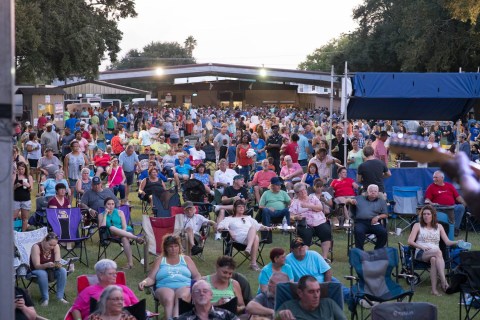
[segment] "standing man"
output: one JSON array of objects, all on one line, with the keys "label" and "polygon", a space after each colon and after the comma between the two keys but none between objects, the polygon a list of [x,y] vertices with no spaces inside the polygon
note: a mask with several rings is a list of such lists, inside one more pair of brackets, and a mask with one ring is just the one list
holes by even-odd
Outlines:
[{"label": "standing man", "polygon": [[[338,126],[335,132],[335,137],[332,141],[332,156],[339,160],[341,165],[345,165],[344,148],[345,141],[345,137],[343,137],[343,132],[344,134],[343,128],[339,127]],[[353,149],[351,144],[349,140],[348,139],[346,140],[347,146],[347,153]]]},{"label": "standing man", "polygon": [[467,140],[467,136],[465,133],[461,133],[459,136],[459,151],[465,152],[464,153],[467,155],[470,160],[471,158],[471,151],[470,144]]},{"label": "standing man", "polygon": [[134,173],[137,172],[137,174],[140,170],[138,155],[134,152],[134,148],[132,145],[128,145],[125,151],[121,152],[119,156],[119,165],[122,166],[124,172],[126,177],[126,188],[125,196],[127,200],[126,205],[129,205],[128,199],[130,187],[133,183],[134,177]]},{"label": "standing man", "polygon": [[219,150],[221,145],[223,145],[223,141],[226,140],[227,140],[227,146],[230,145],[230,137],[228,133],[228,127],[226,123],[223,123],[221,127],[220,131],[215,137],[213,141],[215,149],[217,150],[217,154]]},{"label": "standing man", "polygon": [[425,195],[425,204],[448,206],[454,206],[453,212],[450,210],[446,210],[449,218],[449,222],[455,224],[455,236],[458,236],[460,225],[462,221],[466,205],[465,201],[458,193],[454,186],[448,182],[444,182],[444,174],[440,171],[435,171],[433,175],[433,183],[428,186]]},{"label": "standing man", "polygon": [[272,132],[272,136],[271,134],[267,140],[267,142],[266,149],[268,153],[268,156],[273,158],[274,160],[273,165],[274,163],[276,173],[279,174],[280,170],[280,151],[282,143],[282,136],[278,133],[279,127],[277,124],[275,124],[271,126]]},{"label": "standing man", "polygon": [[[363,151],[365,157],[365,161],[359,165],[357,172],[357,182],[362,184],[365,191],[370,184],[374,184],[378,186],[380,192],[385,193],[385,189],[384,185],[383,180],[391,176],[391,172],[385,164],[384,162],[374,157],[374,150],[372,146],[366,146]],[[384,194],[384,195],[386,199],[386,194]]]},{"label": "standing man", "polygon": [[373,142],[371,146],[374,148],[374,157],[384,162],[388,168],[388,151],[386,147],[385,146],[385,142],[388,138],[389,136],[387,132],[385,131],[381,131],[378,138]]},{"label": "standing man", "polygon": [[305,135],[305,129],[301,126],[298,131],[298,133],[299,139],[297,143],[298,145],[298,163],[303,167],[307,166],[308,164],[308,155],[312,153],[311,152],[310,145],[308,139]]},{"label": "standing man", "polygon": [[58,135],[53,129],[52,123],[47,123],[46,126],[46,131],[43,132],[40,139],[40,142],[42,146],[42,154],[46,152],[44,151],[48,148],[52,149],[53,153],[56,157],[59,157],[60,155],[58,144],[59,139]]}]

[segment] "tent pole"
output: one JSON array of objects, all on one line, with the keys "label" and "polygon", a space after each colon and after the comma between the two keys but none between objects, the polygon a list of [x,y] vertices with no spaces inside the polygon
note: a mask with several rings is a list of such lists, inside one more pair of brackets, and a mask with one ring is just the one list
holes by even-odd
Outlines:
[{"label": "tent pole", "polygon": [[345,64],[344,81],[344,93],[343,91],[345,105],[344,114],[344,120],[343,118],[344,124],[344,163],[343,165],[346,169],[347,165],[347,148],[348,142],[347,144],[348,135],[348,131],[347,133],[348,128],[347,111],[347,103],[348,87],[347,83],[348,77],[348,63],[346,60]]},{"label": "tent pole", "polygon": [[[331,136],[333,122],[332,121],[333,108],[334,92],[334,65],[332,65],[331,68],[331,83],[330,90],[331,88],[330,99],[330,104],[329,109],[330,115],[329,126],[330,134]],[[332,145],[332,139],[328,140],[329,148],[328,154],[331,155]],[[325,136],[328,133],[324,133]]]}]

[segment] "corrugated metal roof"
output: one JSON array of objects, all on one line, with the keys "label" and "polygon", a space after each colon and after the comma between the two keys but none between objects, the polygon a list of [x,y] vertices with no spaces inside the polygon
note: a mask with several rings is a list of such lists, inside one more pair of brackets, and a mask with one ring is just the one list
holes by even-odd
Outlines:
[{"label": "corrugated metal roof", "polygon": [[66,93],[62,88],[58,87],[26,87],[22,88],[18,88],[15,94],[32,95],[65,95]]}]

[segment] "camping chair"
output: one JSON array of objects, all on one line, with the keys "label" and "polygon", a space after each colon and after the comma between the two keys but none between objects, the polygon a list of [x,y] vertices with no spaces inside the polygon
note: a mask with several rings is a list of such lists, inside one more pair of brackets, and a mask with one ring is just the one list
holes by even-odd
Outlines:
[{"label": "camping chair", "polygon": [[[14,244],[18,251],[19,257],[16,259],[14,259],[14,267],[16,274],[17,287],[19,278],[22,283],[23,287],[28,288],[32,280],[31,280],[33,276],[30,272],[30,259],[31,249],[33,245],[42,241],[46,236],[48,232],[46,227],[42,227],[33,231],[25,232],[20,232],[14,231]],[[26,285],[25,281],[29,281]]]},{"label": "camping chair", "polygon": [[392,218],[395,218],[394,223],[394,228],[401,228],[402,232],[408,229],[415,223],[414,219],[417,215],[417,207],[423,203],[423,196],[422,189],[417,186],[394,186],[392,190],[393,190],[393,199],[395,204],[393,210]]},{"label": "camping chair", "polygon": [[[460,252],[460,263],[459,268],[464,274],[464,282],[460,284],[459,311],[459,319],[474,319],[480,312],[479,305],[480,307],[480,251],[472,251],[468,252]],[[465,309],[465,317],[462,317],[462,309]]]},{"label": "camping chair", "polygon": [[155,256],[159,256],[162,252],[162,248],[163,238],[166,234],[173,234],[174,231],[175,217],[160,218],[150,217],[147,215],[142,215],[142,222],[143,232],[145,233],[148,246],[148,250],[144,250],[144,271],[147,272],[149,253]]},{"label": "camping chair", "polygon": [[[289,300],[295,299],[299,299],[297,292],[297,283],[280,283],[276,285],[275,304],[275,311],[277,311],[283,303]],[[321,297],[326,297],[330,298],[337,303],[339,307],[343,310],[344,303],[343,296],[342,287],[341,283],[329,282],[320,283]]]},{"label": "camping chair", "polygon": [[[107,250],[109,246],[113,243],[117,244],[122,248],[112,260],[116,260],[123,252],[123,246],[121,240],[121,238],[114,236],[109,235],[108,229],[104,226],[105,227],[99,227],[99,238],[100,238],[98,250],[97,261],[101,259],[102,257],[107,258]],[[127,205],[123,205],[118,208],[124,213],[127,226],[127,230],[133,234],[138,237],[143,235],[141,233],[135,234],[134,225],[131,220],[130,207]],[[135,240],[130,240],[130,245],[132,246],[132,257],[139,262],[141,262],[141,255],[140,250],[138,244]],[[99,212],[103,212],[105,208],[99,208]],[[137,255],[135,255],[135,251],[133,248],[134,246],[136,249]]]},{"label": "camping chair", "polygon": [[[174,233],[179,235],[182,240],[183,245],[186,250],[187,254],[192,256],[196,256],[204,262],[203,252],[205,244],[208,238],[210,227],[208,223],[203,223],[198,233],[194,233],[194,242],[197,247],[199,251],[193,252],[186,240],[185,231],[184,233],[185,226],[188,221],[185,217],[183,207],[171,207],[171,213],[175,218]],[[195,215],[199,214],[199,207],[195,207],[196,211]]]},{"label": "camping chair", "polygon": [[[122,308],[127,311],[137,320],[143,320],[150,319],[154,316],[158,315],[159,314],[148,315],[146,309],[146,301],[147,300],[143,299],[137,303],[133,305],[126,307]],[[91,314],[95,312],[96,311],[98,302],[94,299],[90,297],[90,312]]]},{"label": "camping chair", "polygon": [[371,311],[372,320],[409,320],[413,319],[430,320],[437,320],[437,307],[432,304],[424,302],[397,302],[393,303],[385,303],[374,306]]},{"label": "camping chair", "polygon": [[[347,239],[347,250],[349,250],[354,247],[355,247],[355,224],[356,206],[351,206],[350,209],[351,214],[350,225],[347,229],[348,234]],[[373,234],[368,234],[367,232],[365,239],[364,244],[372,244],[374,247],[376,244],[376,236]],[[384,226],[387,231],[387,235],[388,234],[387,223],[388,225],[387,219],[381,219],[379,222]],[[386,245],[388,248],[388,235],[387,237],[387,241]]]},{"label": "camping chair", "polygon": [[152,210],[155,217],[170,217],[171,215],[170,213],[171,207],[181,206],[180,196],[176,190],[166,190],[159,195],[155,194],[152,195],[153,209]]},{"label": "camping chair", "polygon": [[[81,208],[72,208],[64,209],[54,208],[56,209],[49,208],[46,210],[47,214],[47,220],[54,233],[56,233],[58,237],[58,242],[61,248],[65,249],[66,251],[62,258],[71,257],[79,257],[81,263],[88,267],[88,254],[86,246],[86,241],[89,237],[89,235],[85,236],[80,236],[80,230],[82,222]],[[75,250],[78,245],[80,250],[80,255],[78,256]]]},{"label": "camping chair", "polygon": [[[223,253],[228,256],[234,258],[238,255],[243,258],[241,262],[236,266],[239,267],[244,263],[249,260],[249,256],[245,252],[247,245],[233,241],[230,234],[228,230],[222,230],[221,233]],[[259,241],[258,253],[257,257],[256,262],[262,266],[265,265],[262,254],[265,245],[268,241],[268,237]],[[273,231],[268,231],[269,234]]]},{"label": "camping chair", "polygon": [[[398,275],[398,254],[396,248],[386,247],[372,251],[363,251],[356,248],[352,248],[349,253],[349,264],[355,269],[357,276],[346,276],[345,279],[350,280],[351,286],[351,303],[350,307],[351,315],[351,319],[358,319],[357,307],[361,306],[360,319],[365,319],[370,315],[363,316],[365,303],[371,307],[376,303],[381,303],[395,300],[399,302],[407,298],[410,303],[414,293],[412,284],[409,291],[403,289],[398,283],[398,277],[408,277],[408,275]],[[395,276],[395,281],[390,277]]]}]

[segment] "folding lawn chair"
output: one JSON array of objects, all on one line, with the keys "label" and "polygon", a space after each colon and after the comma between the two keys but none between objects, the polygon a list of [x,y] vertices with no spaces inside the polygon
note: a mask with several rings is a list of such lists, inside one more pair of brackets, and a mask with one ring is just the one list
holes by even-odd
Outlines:
[{"label": "folding lawn chair", "polygon": [[392,188],[393,192],[393,199],[395,204],[393,210],[392,218],[395,218],[394,223],[394,228],[402,228],[402,232],[408,229],[415,223],[414,219],[417,215],[417,207],[423,203],[423,196],[422,189],[417,186],[395,186]]},{"label": "folding lawn chair", "polygon": [[[81,263],[88,267],[88,254],[86,246],[86,240],[89,239],[89,235],[85,236],[81,236],[82,219],[81,208],[70,208],[64,209],[54,208],[56,209],[49,208],[46,210],[47,214],[47,220],[54,233],[57,234],[59,246],[66,251],[62,258],[71,257],[79,257]],[[76,251],[78,245],[80,252],[79,256]]]},{"label": "folding lawn chair", "polygon": [[[247,245],[233,241],[229,231],[222,231],[221,233],[223,252],[226,255],[235,258],[237,255],[242,257],[242,261],[236,266],[239,267],[244,263],[249,260],[249,256],[245,252]],[[262,254],[265,245],[268,241],[268,236],[267,238],[260,240],[259,244],[257,257],[256,262],[262,266],[265,265]],[[267,231],[270,233],[273,231]]]},{"label": "folding lawn chair", "polygon": [[[17,287],[19,279],[22,283],[23,287],[28,287],[30,283],[33,276],[30,272],[30,259],[31,249],[33,245],[42,241],[46,236],[48,232],[47,228],[43,227],[33,231],[25,232],[20,232],[14,231],[14,244],[18,251],[19,258],[14,260],[14,268],[16,273]],[[25,281],[29,281],[26,285]]]},{"label": "folding lawn chair", "polygon": [[[275,304],[275,311],[277,311],[283,303],[289,300],[295,299],[299,299],[297,292],[297,283],[280,283],[276,285]],[[335,301],[342,310],[344,305],[342,286],[340,283],[328,282],[320,283],[321,297],[327,297]]]},{"label": "folding lawn chair", "polygon": [[159,195],[155,194],[152,195],[153,208],[152,210],[155,217],[170,217],[171,215],[170,213],[171,207],[181,206],[180,196],[176,190],[166,190]]},{"label": "folding lawn chair", "polygon": [[397,302],[393,303],[384,303],[374,306],[371,311],[372,320],[413,320],[411,319],[420,320],[437,320],[437,307],[432,304],[424,302]]},{"label": "folding lawn chair", "polygon": [[[190,219],[186,218],[183,207],[171,207],[171,213],[175,218],[174,234],[180,235],[184,248],[186,248],[186,252],[192,256],[196,256],[203,261],[204,261],[203,253],[206,242],[208,238],[210,227],[208,222],[204,222],[200,228],[199,232],[194,233],[194,241],[195,247],[191,249],[186,240],[185,229],[186,225]],[[199,207],[195,207],[196,211],[195,215],[199,215]]]},{"label": "folding lawn chair", "polygon": [[[464,273],[465,281],[460,287],[459,319],[474,319],[480,312],[480,251],[466,251],[460,253],[460,262],[459,269]],[[465,309],[465,317],[462,317],[462,309]]]}]

